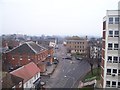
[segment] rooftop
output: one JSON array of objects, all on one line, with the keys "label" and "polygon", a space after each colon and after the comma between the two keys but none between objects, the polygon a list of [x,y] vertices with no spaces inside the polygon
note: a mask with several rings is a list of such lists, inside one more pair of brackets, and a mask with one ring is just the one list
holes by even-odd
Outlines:
[{"label": "rooftop", "polygon": [[40,45],[35,43],[31,41],[27,42],[26,42],[19,46],[14,48],[13,49],[6,52],[7,53],[11,52],[12,53],[17,53],[21,54],[24,53],[28,53],[29,54],[30,53],[35,54],[39,53],[44,50],[46,50],[46,48],[42,46],[40,46]]},{"label": "rooftop", "polygon": [[24,82],[28,81],[30,79],[38,73],[40,72],[40,70],[35,63],[31,62],[30,63],[15,70],[9,73],[11,73],[11,74],[19,77],[24,79]]}]

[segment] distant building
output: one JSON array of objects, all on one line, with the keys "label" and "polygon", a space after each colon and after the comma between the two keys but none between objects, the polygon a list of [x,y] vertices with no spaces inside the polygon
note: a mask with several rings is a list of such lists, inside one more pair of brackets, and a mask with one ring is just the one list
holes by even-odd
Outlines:
[{"label": "distant building", "polygon": [[54,48],[55,47],[57,43],[57,39],[55,38],[49,38],[51,37],[44,39],[40,39],[36,42],[39,42],[37,43],[46,47],[53,47]]},{"label": "distant building", "polygon": [[89,45],[90,53],[90,58],[97,59],[101,60],[102,56],[102,43],[101,39],[97,39],[93,42],[94,41],[89,41]]},{"label": "distant building", "polygon": [[19,68],[9,73],[15,76],[19,77],[23,79],[23,89],[27,89],[25,88],[29,89],[38,88],[36,89],[40,88],[40,70],[35,63],[31,62],[30,63]]},{"label": "distant building", "polygon": [[103,36],[102,45],[103,43],[102,48],[102,62],[101,69],[102,67],[101,82],[101,86],[104,88],[120,88],[120,66],[119,68],[120,64],[120,29],[118,25],[120,24],[120,19],[119,14],[120,16],[120,11],[118,10],[107,10],[106,16],[103,19]]},{"label": "distant building", "polygon": [[53,53],[52,49],[47,49],[44,47],[31,41],[30,42],[26,42],[19,46],[15,48],[4,53],[3,54],[3,59],[2,57],[3,61],[3,64],[9,67],[6,68],[10,68],[8,69],[13,70],[17,68],[27,64],[31,62],[34,62],[41,70],[41,72],[45,72],[46,70],[47,63],[48,63],[52,64],[53,60]]},{"label": "distant building", "polygon": [[88,50],[88,42],[87,37],[85,38],[81,38],[77,36],[72,36],[74,37],[70,37],[66,38],[66,44],[67,52],[73,53],[77,53],[77,52],[81,54],[87,54]]}]

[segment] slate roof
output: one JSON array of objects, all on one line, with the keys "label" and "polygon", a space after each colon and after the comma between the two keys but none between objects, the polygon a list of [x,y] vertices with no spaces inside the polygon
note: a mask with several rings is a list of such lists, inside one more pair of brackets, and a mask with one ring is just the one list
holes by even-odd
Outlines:
[{"label": "slate roof", "polygon": [[34,76],[39,72],[40,72],[40,70],[35,63],[31,62],[30,63],[15,70],[9,73],[11,73],[11,74],[19,77],[24,79],[24,82],[26,82]]},{"label": "slate roof", "polygon": [[35,43],[31,41],[30,42],[26,42],[19,46],[14,48],[14,49],[11,50],[6,52],[7,53],[11,52],[13,54],[17,53],[21,54],[26,53],[31,54],[35,54],[39,53],[44,50],[46,50],[46,48],[41,46],[40,45]]},{"label": "slate roof", "polygon": [[1,83],[2,81],[2,88],[11,88],[16,85],[17,85],[24,80],[21,78],[8,73],[7,72],[4,78],[3,76]]}]

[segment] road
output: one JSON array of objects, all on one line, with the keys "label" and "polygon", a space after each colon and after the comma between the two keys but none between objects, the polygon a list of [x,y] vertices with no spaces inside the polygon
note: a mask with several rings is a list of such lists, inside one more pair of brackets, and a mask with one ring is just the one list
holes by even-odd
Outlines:
[{"label": "road", "polygon": [[67,54],[65,47],[61,45],[59,45],[59,49],[56,50],[55,56],[59,59],[59,63],[53,74],[52,74],[50,78],[47,78],[46,83],[46,88],[76,88],[78,86],[79,82],[87,73],[90,69],[90,67],[89,63],[85,60],[79,61],[81,60],[75,60],[75,58],[74,58],[71,60],[67,59],[63,59],[61,58],[66,57],[66,52]]}]

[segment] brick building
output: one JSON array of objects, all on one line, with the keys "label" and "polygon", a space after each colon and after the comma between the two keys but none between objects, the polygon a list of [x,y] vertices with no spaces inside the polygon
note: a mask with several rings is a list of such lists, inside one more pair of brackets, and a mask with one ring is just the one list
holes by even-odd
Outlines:
[{"label": "brick building", "polygon": [[77,36],[72,36],[74,37],[70,37],[66,38],[66,42],[67,52],[74,53],[79,52],[77,53],[83,54],[87,54],[88,52],[88,44],[87,35],[86,38],[81,38]]},{"label": "brick building", "polygon": [[53,64],[52,63],[53,49],[52,48],[48,49],[44,48],[44,47],[37,44],[31,41],[30,42],[26,42],[19,46],[14,48],[11,50],[4,53],[3,54],[3,59],[2,57],[3,61],[3,65],[7,65],[8,66],[7,68],[11,69],[15,69],[22,66],[27,64],[31,62],[32,60],[36,65],[37,63],[37,65],[41,70],[41,72],[43,72],[47,69],[46,68],[47,63]]}]

